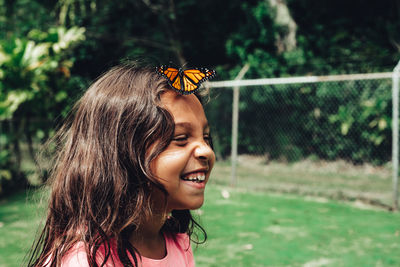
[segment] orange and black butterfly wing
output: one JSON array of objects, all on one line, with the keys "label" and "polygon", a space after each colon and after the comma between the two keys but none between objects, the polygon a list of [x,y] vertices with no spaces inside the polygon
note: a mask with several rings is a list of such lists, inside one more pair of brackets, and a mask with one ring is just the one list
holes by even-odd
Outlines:
[{"label": "orange and black butterfly wing", "polygon": [[156,71],[162,76],[167,79],[168,84],[173,88],[176,90],[181,91],[182,89],[182,84],[180,76],[181,76],[181,72],[179,69],[172,67],[162,65],[164,66],[157,67]]},{"label": "orange and black butterfly wing", "polygon": [[190,69],[183,71],[183,74],[181,79],[183,84],[182,89],[182,94],[189,94],[193,93],[198,89],[202,82],[203,82],[215,76],[215,74],[216,74],[214,70],[210,70],[206,68],[201,68],[199,69]]},{"label": "orange and black butterfly wing", "polygon": [[184,70],[184,72],[180,67],[179,69],[174,67],[164,65],[156,68],[157,73],[158,73],[165,78],[170,86],[177,91],[182,94],[189,94],[193,93],[198,89],[202,82],[215,76],[216,72],[214,70],[210,70],[206,68],[196,68]]}]

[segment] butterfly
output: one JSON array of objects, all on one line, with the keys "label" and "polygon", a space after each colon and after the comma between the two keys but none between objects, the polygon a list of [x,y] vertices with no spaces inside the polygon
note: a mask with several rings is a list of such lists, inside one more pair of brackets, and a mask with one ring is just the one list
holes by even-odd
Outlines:
[{"label": "butterfly", "polygon": [[157,73],[159,73],[162,77],[166,78],[169,85],[174,89],[180,93],[184,95],[194,93],[198,89],[202,82],[214,77],[216,75],[216,71],[205,68],[195,68],[183,70],[182,68],[177,68],[169,66],[163,65],[156,68]]}]

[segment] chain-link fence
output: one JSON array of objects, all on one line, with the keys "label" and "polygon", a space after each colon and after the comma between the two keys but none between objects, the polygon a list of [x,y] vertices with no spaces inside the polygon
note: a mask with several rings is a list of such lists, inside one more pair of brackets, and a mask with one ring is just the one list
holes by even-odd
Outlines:
[{"label": "chain-link fence", "polygon": [[[221,82],[211,83],[211,100],[207,107],[208,117],[211,125],[215,150],[219,160],[233,163],[230,176],[226,164],[224,180],[232,176],[230,183],[236,185],[236,178],[240,185],[272,190],[310,193],[317,195],[366,200],[390,205],[392,188],[391,177],[392,137],[392,86],[391,73],[369,75],[316,77],[323,81],[317,82],[308,77],[287,79],[288,83],[284,83],[283,79],[265,79],[265,85],[242,86],[240,89],[220,88]],[[238,112],[237,158],[232,158],[232,135],[232,127],[235,123],[234,112]],[[235,90],[241,93],[237,111],[233,107]]]},{"label": "chain-link fence", "polygon": [[[284,192],[346,199],[361,200],[390,207],[393,200],[392,169],[392,73],[385,73],[377,76],[372,74],[341,79],[335,76],[319,77],[315,80],[309,77],[283,79],[264,79],[252,84],[252,80],[234,81],[243,83],[240,88],[232,89],[237,84],[231,83],[230,87],[220,87],[219,82],[211,83],[211,99],[206,108],[207,116],[212,129],[213,142],[218,161],[213,173],[213,182],[225,185],[233,184],[265,191]],[[12,172],[1,171],[0,182],[23,172],[28,176],[30,183],[40,181],[40,171],[47,168],[38,165],[35,156],[41,145],[50,133],[51,127],[48,121],[42,120],[24,120],[4,121],[0,122],[0,163]],[[237,140],[232,140],[232,130],[236,111],[238,115]],[[239,99],[237,108],[233,112],[234,91]],[[232,143],[237,144],[237,155],[232,156]]]}]

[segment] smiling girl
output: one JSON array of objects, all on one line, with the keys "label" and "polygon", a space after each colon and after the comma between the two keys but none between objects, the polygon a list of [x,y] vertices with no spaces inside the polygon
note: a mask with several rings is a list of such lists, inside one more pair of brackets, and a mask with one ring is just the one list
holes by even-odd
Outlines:
[{"label": "smiling girl", "polygon": [[211,145],[209,127],[199,96],[194,94],[182,95],[172,90],[165,79],[156,74],[152,68],[125,65],[113,68],[97,80],[76,104],[72,118],[59,132],[61,146],[50,181],[51,191],[45,226],[35,246],[29,266],[195,266],[189,239],[195,227],[206,233],[193,219],[189,210],[200,208],[204,200],[204,192],[215,158]]}]

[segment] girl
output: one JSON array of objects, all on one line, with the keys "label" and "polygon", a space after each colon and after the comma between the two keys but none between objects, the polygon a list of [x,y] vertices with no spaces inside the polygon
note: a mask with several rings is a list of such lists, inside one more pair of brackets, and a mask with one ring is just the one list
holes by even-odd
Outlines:
[{"label": "girl", "polygon": [[74,108],[74,118],[60,130],[62,143],[51,178],[51,192],[46,223],[30,259],[29,266],[195,266],[189,240],[194,228],[198,227],[205,234],[203,228],[193,219],[189,210],[198,208],[203,204],[205,187],[215,160],[206,117],[198,95],[193,94],[184,96],[172,90],[166,80],[149,68],[125,65],[116,67],[107,72],[90,87]]}]

